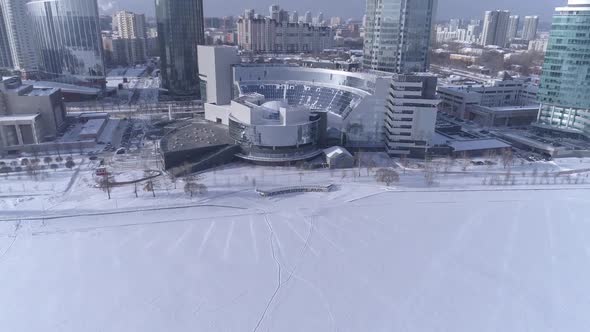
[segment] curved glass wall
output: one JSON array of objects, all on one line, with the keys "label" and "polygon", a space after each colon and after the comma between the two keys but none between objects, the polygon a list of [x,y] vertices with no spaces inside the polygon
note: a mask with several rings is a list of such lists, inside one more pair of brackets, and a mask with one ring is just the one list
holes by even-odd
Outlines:
[{"label": "curved glass wall", "polygon": [[171,95],[180,96],[193,96],[200,99],[200,91],[198,71],[197,45],[204,44],[203,7],[202,0],[156,0],[156,11],[158,35],[158,41],[160,50],[161,70],[163,87],[168,90]]},{"label": "curved glass wall", "polygon": [[105,76],[102,41],[100,31],[98,8],[96,0],[40,0],[27,3],[27,7],[33,23],[34,33],[37,39],[37,46],[39,51],[41,64],[41,71],[47,78],[67,83],[80,84],[100,85],[104,84]]}]

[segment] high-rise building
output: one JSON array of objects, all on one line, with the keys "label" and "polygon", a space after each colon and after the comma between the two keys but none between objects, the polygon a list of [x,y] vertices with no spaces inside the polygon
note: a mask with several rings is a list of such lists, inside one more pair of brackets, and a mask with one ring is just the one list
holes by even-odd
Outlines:
[{"label": "high-rise building", "polygon": [[508,36],[507,34],[508,41],[509,41],[516,38],[517,36],[519,24],[519,16],[517,15],[512,15],[509,17]]},{"label": "high-rise building", "polygon": [[590,0],[569,0],[567,6],[556,8],[556,13],[553,18],[553,22],[544,62],[539,92],[539,100],[541,104],[539,116],[539,122],[553,127],[576,131],[590,136],[590,60],[590,32]]},{"label": "high-rise building", "polygon": [[275,52],[280,52],[291,53],[295,52],[316,53],[328,48],[332,48],[334,44],[334,30],[329,27],[313,26],[306,23],[296,23],[282,22],[266,17],[259,17],[254,14],[251,18],[243,17],[239,18],[237,23],[238,33],[238,45],[245,50],[258,53]]},{"label": "high-rise building", "polygon": [[288,23],[290,19],[290,15],[288,11],[281,9],[279,12],[279,17],[278,21],[284,23]]},{"label": "high-rise building", "polygon": [[324,15],[321,11],[315,19],[314,17],[313,24],[318,25],[322,25],[324,22]]},{"label": "high-rise building", "polygon": [[364,48],[364,68],[401,73],[426,71],[429,66],[429,49],[433,27],[433,19],[435,15],[437,0],[416,0],[412,1],[400,0],[367,0]]},{"label": "high-rise building", "polygon": [[116,22],[117,30],[116,37],[113,38],[113,58],[115,63],[128,65],[132,64],[145,63],[147,56],[147,51],[146,36],[147,36],[145,15],[132,13],[127,11],[118,11],[113,16],[113,22]]},{"label": "high-rise building", "polygon": [[309,11],[308,10],[305,14],[304,19],[304,23],[306,23],[311,24],[313,20],[312,15],[313,14]]},{"label": "high-rise building", "polygon": [[481,33],[479,24],[470,24],[467,26],[466,33],[466,39],[465,41],[472,43],[477,43],[479,40]]},{"label": "high-rise building", "polygon": [[523,34],[522,38],[525,40],[532,40],[536,39],[539,20],[539,16],[525,16],[523,30]]},{"label": "high-rise building", "polygon": [[330,26],[334,27],[342,24],[342,18],[340,17],[332,17],[330,20]]},{"label": "high-rise building", "polygon": [[510,12],[503,10],[496,10],[494,11],[486,11],[484,19],[481,41],[481,45],[486,46],[491,45],[495,45],[501,47],[505,47],[508,42],[508,30],[510,19]]},{"label": "high-rise building", "polygon": [[113,16],[113,21],[117,21],[117,27],[118,35],[122,38],[130,39],[137,38],[146,38],[146,20],[144,14],[138,14],[126,11],[118,11]]},{"label": "high-rise building", "polygon": [[393,78],[387,102],[385,122],[387,152],[392,155],[423,154],[431,145],[434,133],[437,114],[437,107],[440,101],[436,96],[437,77],[428,75],[421,74],[417,75],[398,75]]},{"label": "high-rise building", "polygon": [[299,18],[298,13],[299,12],[295,11],[291,13],[290,20],[291,23],[297,23],[299,22]]},{"label": "high-rise building", "polygon": [[160,53],[161,71],[163,86],[173,96],[191,96],[200,98],[200,91],[198,71],[198,62],[197,45],[205,43],[203,7],[203,0],[156,0],[156,12]]},{"label": "high-rise building", "polygon": [[279,21],[280,10],[280,6],[276,4],[274,4],[269,7],[269,17],[274,20]]},{"label": "high-rise building", "polygon": [[105,82],[105,72],[103,52],[103,46],[100,28],[98,6],[96,0],[39,0],[27,3],[29,14],[33,22],[32,29],[36,37],[37,47],[39,51],[41,74],[50,79],[74,84],[103,86]]},{"label": "high-rise building", "polygon": [[2,6],[0,6],[0,68],[8,68],[12,69],[13,67],[12,56],[8,36],[6,27],[3,13]]},{"label": "high-rise building", "polygon": [[27,12],[26,1],[22,0],[0,0],[0,5],[2,12],[5,25],[8,42],[10,49],[12,61],[14,68],[23,72],[27,76],[30,74],[34,75],[38,70],[39,62],[35,46],[35,36],[31,28],[31,22]]},{"label": "high-rise building", "polygon": [[449,30],[450,32],[454,32],[458,30],[461,26],[461,20],[459,19],[450,19],[449,24]]}]

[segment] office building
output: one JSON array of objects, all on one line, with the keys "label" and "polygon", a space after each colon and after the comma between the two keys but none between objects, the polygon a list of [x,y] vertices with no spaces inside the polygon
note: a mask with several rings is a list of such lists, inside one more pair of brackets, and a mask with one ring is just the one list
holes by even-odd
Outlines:
[{"label": "office building", "polygon": [[14,69],[21,71],[25,77],[30,76],[35,76],[39,68],[39,61],[35,45],[35,33],[31,26],[31,21],[27,11],[27,1],[21,0],[0,0],[0,7],[3,17],[4,29],[5,29],[12,60],[11,61]]},{"label": "office building", "polygon": [[454,32],[461,28],[461,20],[459,19],[450,19],[449,24],[449,30],[450,32]]},{"label": "office building", "polygon": [[27,3],[29,14],[33,23],[32,28],[36,38],[36,42],[39,52],[42,75],[48,79],[68,83],[84,85],[90,85],[99,87],[105,85],[105,71],[103,53],[103,48],[97,2],[93,0],[39,0]]},{"label": "office building", "polygon": [[507,39],[508,37],[508,41],[515,39],[517,36],[519,25],[519,16],[517,15],[511,15],[509,18],[508,34]]},{"label": "office building", "polygon": [[51,88],[37,89],[29,84],[23,84],[19,77],[11,77],[1,80],[0,85],[0,150],[12,151],[26,145],[38,144],[55,138],[64,127],[66,114],[60,88]]},{"label": "office building", "polygon": [[366,20],[364,46],[364,68],[389,72],[401,73],[426,71],[429,66],[429,49],[433,27],[433,18],[435,14],[437,0],[419,0],[415,1],[395,0],[368,0],[366,7]]},{"label": "office building", "polygon": [[171,96],[182,96],[200,98],[198,59],[197,45],[205,44],[203,5],[202,0],[156,0],[156,13],[160,53],[161,73],[163,86]]},{"label": "office building", "polygon": [[116,64],[125,65],[141,64],[146,62],[147,57],[147,45],[146,38],[147,34],[146,27],[145,15],[125,11],[121,11],[113,14],[113,22],[116,22],[117,29],[115,37],[112,39],[113,47],[113,59]]},{"label": "office building", "polygon": [[265,17],[258,17],[254,16],[251,18],[243,17],[239,18],[237,23],[238,33],[238,44],[241,49],[257,53],[318,53],[325,49],[332,48],[334,44],[334,30],[329,27],[312,26],[306,23],[295,23],[281,22]]},{"label": "office building", "polygon": [[522,38],[525,40],[530,41],[536,39],[539,20],[539,16],[526,16],[524,20],[523,33]]},{"label": "office building", "polygon": [[437,106],[440,102],[436,96],[437,77],[426,74],[406,75],[395,75],[391,83],[386,108],[385,125],[386,149],[389,155],[423,155],[432,143],[437,115]]},{"label": "office building", "polygon": [[473,111],[475,107],[479,106],[493,108],[501,108],[506,111],[511,107],[518,109],[519,108],[534,106],[538,108],[539,104],[537,100],[538,86],[526,79],[522,78],[514,78],[504,72],[497,78],[489,81],[482,85],[456,85],[442,86],[438,87],[438,95],[441,100],[440,109],[444,112],[456,117],[463,119],[474,119]]},{"label": "office building", "polygon": [[298,13],[299,12],[295,11],[291,13],[289,21],[291,22],[289,23],[297,23],[299,22],[299,18]]},{"label": "office building", "polygon": [[486,46],[493,45],[505,48],[508,43],[508,30],[510,22],[510,11],[494,10],[496,11],[486,11],[483,25],[481,41],[481,45]]},{"label": "office building", "polygon": [[539,116],[539,122],[552,128],[581,133],[590,136],[590,55],[590,0],[569,0],[566,6],[556,8],[556,13],[553,18],[552,28],[545,57],[539,92],[539,100],[541,105]]},{"label": "office building", "polygon": [[8,34],[4,18],[2,5],[0,5],[0,68],[12,69],[13,67],[12,56],[8,36]]}]

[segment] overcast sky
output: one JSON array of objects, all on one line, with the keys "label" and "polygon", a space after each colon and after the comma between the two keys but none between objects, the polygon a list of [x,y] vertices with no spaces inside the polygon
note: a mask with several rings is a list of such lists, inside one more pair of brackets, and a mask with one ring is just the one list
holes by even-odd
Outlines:
[{"label": "overcast sky", "polygon": [[[365,0],[204,0],[205,16],[213,16],[236,15],[242,13],[245,8],[254,8],[258,12],[268,14],[268,5],[275,3],[290,11],[296,10],[300,13],[310,10],[314,13],[323,12],[327,17],[336,16],[361,18],[364,13]],[[446,19],[454,17],[482,17],[485,10],[498,9],[508,9],[519,15],[540,15],[544,21],[549,20],[555,7],[565,4],[568,0],[439,0],[438,19]],[[150,15],[154,13],[155,0],[98,0],[101,7],[108,11],[119,9],[125,9]]]}]

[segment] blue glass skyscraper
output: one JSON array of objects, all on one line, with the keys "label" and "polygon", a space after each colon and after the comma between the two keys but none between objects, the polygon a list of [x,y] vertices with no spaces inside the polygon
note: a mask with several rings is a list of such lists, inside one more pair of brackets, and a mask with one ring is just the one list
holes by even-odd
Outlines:
[{"label": "blue glass skyscraper", "polygon": [[172,96],[187,96],[200,98],[200,93],[197,51],[197,46],[205,43],[204,31],[203,4],[202,0],[156,0],[156,10],[158,37],[160,51],[161,71],[163,86]]},{"label": "blue glass skyscraper", "polygon": [[429,49],[437,3],[437,0],[367,0],[366,11],[366,18],[363,68],[398,73],[422,72],[427,70],[429,65]]},{"label": "blue glass skyscraper", "polygon": [[553,20],[552,29],[546,53],[539,93],[539,98],[541,105],[538,122],[555,128],[572,130],[590,135],[590,0],[569,0],[567,6],[557,8]]}]

